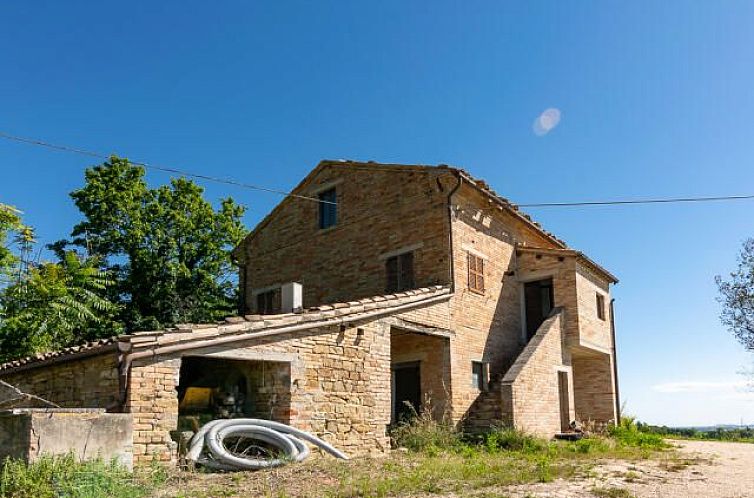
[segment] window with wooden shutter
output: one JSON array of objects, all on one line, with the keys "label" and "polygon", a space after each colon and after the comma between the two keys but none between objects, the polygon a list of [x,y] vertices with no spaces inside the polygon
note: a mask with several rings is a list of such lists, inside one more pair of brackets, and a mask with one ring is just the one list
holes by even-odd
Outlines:
[{"label": "window with wooden shutter", "polygon": [[412,251],[406,253],[391,257],[386,260],[386,291],[389,293],[398,292],[414,288],[414,255]]},{"label": "window with wooden shutter", "polygon": [[479,293],[485,293],[484,268],[484,260],[481,258],[474,255],[475,254],[468,253],[467,257],[468,265],[468,286],[470,290]]}]

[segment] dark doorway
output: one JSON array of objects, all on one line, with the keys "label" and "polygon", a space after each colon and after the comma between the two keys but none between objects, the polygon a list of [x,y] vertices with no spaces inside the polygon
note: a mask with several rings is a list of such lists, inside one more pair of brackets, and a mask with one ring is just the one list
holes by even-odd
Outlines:
[{"label": "dark doorway", "polygon": [[527,341],[531,339],[545,319],[549,316],[554,304],[554,299],[552,279],[546,279],[537,281],[524,283],[524,294],[525,304]]},{"label": "dark doorway", "polygon": [[559,402],[560,406],[560,411],[561,431],[567,431],[570,427],[570,405],[569,400],[568,377],[567,372],[560,371],[558,374]]},{"label": "dark doorway", "polygon": [[410,362],[412,363],[397,364],[392,366],[393,381],[393,422],[398,422],[410,418],[419,412],[421,400],[421,389],[420,366],[419,362]]}]

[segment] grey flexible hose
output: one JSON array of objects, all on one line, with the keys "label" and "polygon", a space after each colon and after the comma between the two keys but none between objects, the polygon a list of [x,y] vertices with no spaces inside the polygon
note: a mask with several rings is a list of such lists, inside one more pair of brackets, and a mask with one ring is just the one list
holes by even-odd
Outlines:
[{"label": "grey flexible hose", "polygon": [[[300,462],[309,456],[310,452],[305,440],[337,458],[348,459],[346,455],[325,441],[309,433],[281,423],[260,419],[222,419],[212,421],[204,425],[190,440],[187,458],[195,463],[219,470],[251,470],[275,467],[291,462]],[[223,444],[225,437],[241,436],[264,442],[280,450],[284,454],[284,458],[264,459],[235,455],[228,451]],[[202,454],[205,447],[208,455]]]}]

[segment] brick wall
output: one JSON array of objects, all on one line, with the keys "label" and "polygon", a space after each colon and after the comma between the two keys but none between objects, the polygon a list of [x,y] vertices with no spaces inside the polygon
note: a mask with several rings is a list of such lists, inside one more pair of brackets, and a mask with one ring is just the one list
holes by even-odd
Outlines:
[{"label": "brick wall", "polygon": [[[612,341],[610,319],[610,295],[608,283],[604,279],[599,277],[583,265],[577,264],[575,273],[578,302],[579,342],[585,346],[601,348],[607,350],[612,349]],[[597,311],[597,292],[604,297],[604,319],[599,319]]]},{"label": "brick wall", "polygon": [[[519,265],[514,250],[515,244],[523,242],[542,247],[552,247],[551,242],[506,212],[493,207],[481,193],[465,185],[453,197],[452,202],[454,214],[452,226],[455,282],[455,290],[451,305],[451,327],[456,334],[451,342],[453,401],[453,418],[458,422],[467,414],[482,393],[471,383],[472,361],[488,362],[491,379],[500,376],[507,371],[525,344],[522,331],[520,283],[518,273],[514,273]],[[468,289],[468,252],[484,259],[485,292],[481,294]]]},{"label": "brick wall", "polygon": [[612,356],[605,354],[595,354],[591,356],[577,355],[573,356],[573,374],[575,386],[575,406],[577,419],[581,421],[595,421],[601,423],[616,422],[617,418],[615,402],[615,392],[613,375]]},{"label": "brick wall", "polygon": [[[99,355],[78,359],[74,359],[61,363],[24,370],[16,373],[0,374],[0,379],[13,385],[25,392],[34,394],[66,408],[106,408],[117,402],[119,398],[118,367],[117,352],[110,350]],[[45,406],[34,402],[34,406]]]},{"label": "brick wall", "polygon": [[[375,321],[342,331],[337,327],[329,327],[265,338],[250,339],[224,348],[222,354],[228,357],[241,358],[245,356],[261,362],[266,355],[278,362],[286,355],[290,361],[290,417],[292,425],[319,435],[350,455],[377,454],[390,448],[385,426],[390,422],[390,329],[388,325]],[[134,415],[134,455],[137,462],[153,459],[169,460],[176,457],[169,433],[177,427],[178,406],[175,381],[178,377],[181,361],[180,354],[133,366],[127,407]],[[203,355],[203,350],[193,350],[191,356]]]},{"label": "brick wall", "polygon": [[333,164],[322,169],[294,192],[315,197],[320,189],[335,186],[337,193],[337,225],[321,230],[318,226],[318,203],[289,197],[285,199],[243,244],[237,253],[242,262],[241,277],[247,311],[256,311],[254,291],[294,281],[303,283],[305,306],[347,301],[386,293],[385,254],[408,247],[414,247],[414,270],[416,287],[449,283],[448,256],[448,224],[446,204],[448,192],[455,180],[448,171],[432,173],[391,169],[386,167],[366,171],[346,165]]},{"label": "brick wall", "polygon": [[393,330],[391,337],[391,360],[393,364],[398,363],[420,361],[420,379],[422,403],[429,402],[434,419],[441,420],[450,414],[446,411],[449,407],[447,403],[451,393],[450,376],[450,355],[449,342],[447,338]]},{"label": "brick wall", "polygon": [[524,431],[548,437],[561,430],[559,389],[558,384],[558,371],[566,372],[569,379],[569,421],[575,418],[573,394],[573,376],[570,370],[570,354],[563,347],[563,338],[562,319],[565,312],[561,311],[544,322],[504,378],[502,384],[504,404],[504,421]]}]

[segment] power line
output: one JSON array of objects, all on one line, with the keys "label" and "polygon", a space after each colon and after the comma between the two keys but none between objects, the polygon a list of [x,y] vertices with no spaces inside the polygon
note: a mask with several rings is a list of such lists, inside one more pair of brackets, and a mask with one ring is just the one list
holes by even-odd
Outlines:
[{"label": "power line", "polygon": [[[754,194],[748,195],[712,196],[638,199],[628,199],[564,202],[551,202],[515,204],[515,206],[522,208],[567,207],[579,207],[621,205],[660,204],[681,203],[712,202],[744,200],[754,199]],[[181,175],[213,182],[307,200],[325,204],[337,204],[337,202],[324,200],[318,198],[242,182],[226,178],[220,178],[164,166],[129,160],[129,163],[153,170]],[[86,156],[106,160],[110,159],[109,155],[75,147],[47,142],[42,140],[19,136],[0,131],[0,138],[8,140]],[[373,170],[383,172],[392,170],[381,168],[377,166],[371,168],[367,165],[353,166],[353,169]]]},{"label": "power line", "polygon": [[[214,177],[202,174],[194,173],[169,167],[155,165],[142,162],[129,160],[130,164],[141,166],[147,169],[177,174],[212,182],[226,184],[244,188],[303,199],[325,204],[336,204],[336,202],[329,201],[276,189],[245,183],[230,179]],[[73,153],[94,158],[107,160],[111,158],[109,155],[65,145],[54,144],[41,140],[13,135],[0,131],[0,137],[12,141],[39,146],[55,150]]]},{"label": "power line", "polygon": [[547,207],[566,207],[589,206],[614,205],[654,204],[665,203],[682,203],[741,200],[747,200],[754,199],[754,195],[733,195],[729,196],[691,197],[665,198],[644,199],[622,200],[592,201],[571,202],[539,203],[517,204],[517,206],[526,208]]}]

